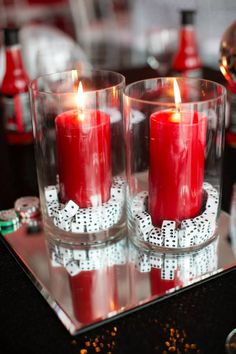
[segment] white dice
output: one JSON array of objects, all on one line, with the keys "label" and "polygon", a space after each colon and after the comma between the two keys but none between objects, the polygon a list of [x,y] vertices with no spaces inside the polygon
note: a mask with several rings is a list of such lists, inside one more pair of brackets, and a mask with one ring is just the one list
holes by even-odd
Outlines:
[{"label": "white dice", "polygon": [[45,198],[47,203],[54,202],[52,201],[56,202],[60,202],[58,200],[58,195],[56,186],[50,185],[52,186],[49,186],[45,187],[44,192],[45,190]]},{"label": "white dice", "polygon": [[176,225],[175,221],[165,220],[162,222],[161,233],[162,234],[164,241],[164,246],[167,247],[175,248],[178,247],[178,233],[176,229],[175,231]]}]

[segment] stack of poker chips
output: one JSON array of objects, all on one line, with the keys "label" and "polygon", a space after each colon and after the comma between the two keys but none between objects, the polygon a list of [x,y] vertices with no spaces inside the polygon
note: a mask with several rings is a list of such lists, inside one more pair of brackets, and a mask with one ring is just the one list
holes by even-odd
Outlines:
[{"label": "stack of poker chips", "polygon": [[6,210],[0,211],[0,229],[1,233],[3,236],[10,233],[15,231],[20,227],[20,223],[19,218],[15,210],[13,209],[10,209]]},{"label": "stack of poker chips", "polygon": [[34,224],[34,223],[39,221],[41,216],[40,205],[39,199],[38,197],[30,196],[25,196],[27,197],[23,197],[16,200],[14,205],[15,211],[17,214],[19,218],[21,223],[30,224]]},{"label": "stack of poker chips", "polygon": [[40,229],[39,222],[41,218],[41,214],[39,198],[31,196],[28,196],[17,199],[14,204],[14,208],[6,210],[0,211],[0,231],[3,236],[10,233],[15,231],[23,224],[27,224],[27,232],[34,232]]},{"label": "stack of poker chips", "polygon": [[201,245],[208,241],[213,236],[215,231],[219,200],[219,192],[210,184],[206,182],[203,185],[204,194],[206,195],[203,211],[197,217],[183,220],[178,228],[175,221],[171,220],[163,220],[161,227],[156,227],[152,225],[152,221],[147,209],[147,201],[148,195],[147,191],[143,191],[137,194],[129,204],[131,214],[134,221],[135,233],[137,234],[138,238],[151,244],[159,247],[176,248],[187,248]]},{"label": "stack of poker chips", "polygon": [[54,225],[65,231],[74,233],[95,232],[106,230],[119,222],[122,217],[125,201],[125,192],[126,186],[125,179],[119,176],[113,178],[111,189],[111,198],[105,203],[103,203],[99,206],[95,207],[81,208],[72,200],[69,200],[65,205],[59,202],[58,187],[53,185],[45,187],[45,196],[47,213],[50,218],[52,218]]}]

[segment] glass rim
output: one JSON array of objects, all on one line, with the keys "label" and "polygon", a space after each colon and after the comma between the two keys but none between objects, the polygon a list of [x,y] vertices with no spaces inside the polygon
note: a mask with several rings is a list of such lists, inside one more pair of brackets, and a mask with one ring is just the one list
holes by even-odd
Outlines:
[{"label": "glass rim", "polygon": [[176,77],[172,77],[166,76],[168,77],[156,77],[144,79],[137,81],[131,83],[125,86],[124,93],[125,98],[131,101],[137,102],[149,105],[156,106],[172,107],[176,105],[175,101],[170,102],[154,101],[149,100],[140,98],[132,97],[132,95],[128,94],[128,90],[136,85],[143,83],[150,81],[148,82],[163,81],[161,80],[167,81],[176,79],[178,81],[182,81],[186,80],[190,82],[203,82],[213,86],[218,87],[222,90],[221,94],[217,95],[215,97],[199,100],[195,100],[187,102],[184,102],[178,103],[178,107],[182,107],[192,105],[200,105],[204,103],[210,102],[221,99],[225,98],[226,96],[227,91],[225,86],[215,81],[201,78],[194,78]]},{"label": "glass rim", "polygon": [[86,91],[86,94],[91,94],[95,92],[100,92],[110,90],[114,88],[122,88],[122,86],[125,86],[125,76],[118,72],[110,70],[96,69],[91,68],[91,69],[86,68],[84,72],[79,71],[81,70],[74,69],[62,71],[61,72],[49,73],[44,75],[40,75],[30,81],[28,86],[30,91],[35,92],[39,94],[46,95],[53,95],[57,96],[68,95],[73,95],[77,92],[71,90],[69,91],[63,91],[59,92],[47,91],[39,89],[36,86],[39,81],[39,80],[49,78],[55,76],[65,75],[73,72],[73,71],[78,73],[78,78],[84,75],[85,79],[88,73],[90,75],[98,74],[107,75],[105,76],[113,75],[120,79],[116,81],[118,82],[117,83],[106,86],[108,87],[91,90]]}]

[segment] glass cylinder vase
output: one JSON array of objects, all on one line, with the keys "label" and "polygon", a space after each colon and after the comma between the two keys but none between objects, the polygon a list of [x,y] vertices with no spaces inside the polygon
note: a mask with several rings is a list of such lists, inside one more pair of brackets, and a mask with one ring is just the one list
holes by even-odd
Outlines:
[{"label": "glass cylinder vase", "polygon": [[128,190],[127,192],[128,222],[129,235],[136,245],[152,250],[180,251],[200,248],[214,238],[217,233],[216,228],[220,207],[222,162],[224,142],[225,100],[226,91],[224,87],[217,83],[200,79],[176,78],[155,78],[132,83],[125,88],[125,128]]},{"label": "glass cylinder vase", "polygon": [[90,245],[105,242],[116,238],[122,235],[125,227],[125,194],[126,184],[124,176],[123,109],[122,94],[125,82],[124,77],[118,73],[106,71],[87,70],[83,72],[75,70],[42,76],[32,81],[30,85],[31,104],[33,128],[36,151],[36,160],[40,197],[44,226],[46,235],[62,242],[80,245]]}]

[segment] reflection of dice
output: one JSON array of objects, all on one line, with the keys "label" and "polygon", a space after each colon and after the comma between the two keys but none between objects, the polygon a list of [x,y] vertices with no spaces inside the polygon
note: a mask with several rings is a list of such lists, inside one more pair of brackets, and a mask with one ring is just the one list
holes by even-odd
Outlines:
[{"label": "reflection of dice", "polygon": [[164,259],[164,265],[163,265],[165,270],[171,270],[173,271],[177,269],[177,257],[173,256],[165,256]]},{"label": "reflection of dice", "polygon": [[130,120],[132,124],[137,124],[143,121],[144,119],[145,121],[145,116],[143,112],[136,110],[135,111],[134,109],[130,111]]},{"label": "reflection of dice", "polygon": [[58,197],[57,190],[56,186],[52,186],[54,185],[45,187],[45,198],[47,203],[54,201],[58,202]]},{"label": "reflection of dice", "polygon": [[163,236],[160,229],[158,227],[154,227],[149,234],[149,242],[154,245],[158,246],[162,246],[164,245],[164,241]]},{"label": "reflection of dice", "polygon": [[150,272],[151,270],[151,266],[149,261],[149,257],[146,253],[140,252],[139,251],[138,258],[138,263],[136,264],[136,268],[141,272]]},{"label": "reflection of dice", "polygon": [[62,260],[62,262],[64,266],[68,263],[73,260],[73,251],[70,249],[63,247],[59,247],[59,250],[60,256]]},{"label": "reflection of dice", "polygon": [[187,282],[196,276],[196,272],[195,265],[196,265],[193,254],[191,254],[185,253],[187,254],[180,255],[178,259],[179,274],[179,278],[181,279],[183,283]]},{"label": "reflection of dice", "polygon": [[71,276],[75,276],[76,275],[80,272],[80,268],[76,261],[72,261],[67,264],[65,266],[66,269]]},{"label": "reflection of dice", "polygon": [[178,247],[178,233],[176,229],[175,231],[176,223],[173,221],[165,220],[162,222],[161,233],[164,240],[164,246],[167,247],[174,247],[172,248]]},{"label": "reflection of dice", "polygon": [[57,254],[57,253],[53,251],[50,255],[51,265],[54,267],[61,267],[62,265],[61,259],[60,258]]},{"label": "reflection of dice", "polygon": [[201,276],[205,274],[205,273],[209,271],[208,259],[207,254],[205,250],[206,249],[203,249],[198,252],[195,257],[196,269],[196,274],[197,276]]},{"label": "reflection of dice", "polygon": [[190,239],[191,238],[187,237],[185,230],[181,229],[182,230],[178,230],[178,240],[179,246],[185,248],[185,247],[189,247],[190,246],[189,242],[190,244]]},{"label": "reflection of dice", "polygon": [[76,260],[85,260],[86,258],[86,252],[87,251],[83,250],[74,249],[73,252],[73,258]]},{"label": "reflection of dice", "polygon": [[99,261],[95,261],[95,262],[89,259],[85,259],[87,260],[81,260],[80,263],[80,269],[84,271],[87,271],[99,269],[100,263]]},{"label": "reflection of dice", "polygon": [[114,261],[114,264],[119,265],[127,264],[126,263],[127,255],[126,250],[122,247],[118,247],[118,246],[117,244],[116,251],[113,257]]},{"label": "reflection of dice", "polygon": [[163,266],[163,257],[162,255],[152,254],[151,254],[149,258],[150,264],[152,268],[156,268],[161,269]]},{"label": "reflection of dice", "polygon": [[92,249],[88,250],[88,254],[87,255],[89,260],[98,260],[102,259],[103,255],[103,250],[102,248],[98,248],[96,249]]},{"label": "reflection of dice", "polygon": [[163,268],[161,270],[161,279],[166,280],[174,280],[174,274],[175,276],[174,270],[171,270]]}]

